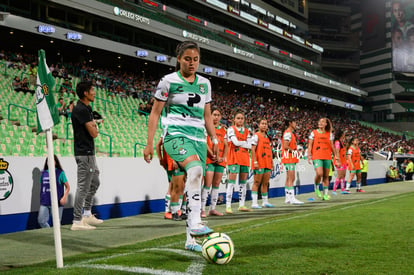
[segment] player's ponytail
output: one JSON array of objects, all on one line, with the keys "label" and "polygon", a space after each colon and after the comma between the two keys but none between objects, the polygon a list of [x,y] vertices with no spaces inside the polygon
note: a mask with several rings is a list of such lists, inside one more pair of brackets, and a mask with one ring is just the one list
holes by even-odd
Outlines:
[{"label": "player's ponytail", "polygon": [[177,61],[175,69],[175,71],[179,71],[180,69],[180,63],[178,62],[178,58],[180,58],[183,54],[185,50],[190,49],[196,49],[200,55],[200,49],[198,45],[198,44],[192,41],[184,41],[177,45],[176,50]]}]

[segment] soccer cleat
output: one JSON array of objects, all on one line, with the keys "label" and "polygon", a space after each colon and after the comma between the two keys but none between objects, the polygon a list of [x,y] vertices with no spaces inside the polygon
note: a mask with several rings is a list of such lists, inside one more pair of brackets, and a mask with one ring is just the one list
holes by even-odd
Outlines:
[{"label": "soccer cleat", "polygon": [[182,220],[182,216],[179,215],[177,211],[176,213],[172,213],[172,220],[177,221],[181,221]]},{"label": "soccer cleat", "polygon": [[330,200],[330,196],[328,195],[324,195],[323,198],[323,200],[328,201],[326,200]]},{"label": "soccer cleat", "polygon": [[179,210],[177,212],[180,217],[182,213],[182,212],[183,211]]},{"label": "soccer cleat", "polygon": [[181,219],[183,220],[187,220],[188,219],[188,215],[186,213],[182,213],[180,216]]},{"label": "soccer cleat", "polygon": [[103,220],[101,219],[97,219],[93,213],[92,215],[88,216],[83,216],[82,220],[83,220],[88,224],[94,226],[92,225],[97,225],[103,223]]},{"label": "soccer cleat", "polygon": [[261,209],[262,207],[257,204],[253,205],[250,207],[253,209]]},{"label": "soccer cleat", "polygon": [[218,210],[212,209],[214,210],[210,210],[208,214],[210,216],[223,216],[224,214],[220,212],[216,211]]},{"label": "soccer cleat", "polygon": [[336,197],[337,193],[336,191],[332,191],[332,195],[335,195]]},{"label": "soccer cleat", "polygon": [[165,212],[164,217],[164,219],[172,219],[172,213],[170,212]]},{"label": "soccer cleat", "polygon": [[74,222],[71,227],[72,232],[73,231],[84,230],[93,230],[97,228],[88,224],[83,219],[79,222]]},{"label": "soccer cleat", "polygon": [[244,212],[249,212],[252,210],[250,209],[245,206],[240,206],[238,209],[239,211]]},{"label": "soccer cleat", "polygon": [[341,191],[341,194],[350,194],[352,193],[348,190],[343,190],[345,191]]},{"label": "soccer cleat", "polygon": [[190,242],[187,242],[185,246],[185,249],[188,250],[197,252],[201,252],[202,250],[201,244],[200,246],[194,239]]},{"label": "soccer cleat", "polygon": [[205,211],[203,210],[201,210],[200,217],[202,218],[206,218],[207,217]]},{"label": "soccer cleat", "polygon": [[319,189],[315,189],[315,193],[317,197],[322,198],[322,195]]},{"label": "soccer cleat", "polygon": [[362,189],[357,189],[356,192],[359,192],[364,193],[366,192]]},{"label": "soccer cleat", "polygon": [[214,231],[205,225],[201,223],[198,224],[198,225],[190,230],[190,235],[193,237],[200,237],[208,235],[214,232]]},{"label": "soccer cleat", "polygon": [[291,201],[290,203],[294,205],[301,205],[305,203],[299,200],[294,197]]},{"label": "soccer cleat", "polygon": [[269,203],[264,203],[266,204],[262,204],[262,207],[267,208],[275,208],[275,206],[274,205]]},{"label": "soccer cleat", "polygon": [[233,214],[233,212],[231,207],[227,207],[226,209],[226,213],[229,214]]}]

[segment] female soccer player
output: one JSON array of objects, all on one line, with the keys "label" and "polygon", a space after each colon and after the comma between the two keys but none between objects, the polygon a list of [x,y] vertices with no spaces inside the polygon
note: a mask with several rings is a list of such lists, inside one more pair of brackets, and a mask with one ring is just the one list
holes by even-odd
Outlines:
[{"label": "female soccer player", "polygon": [[282,143],[282,155],[281,162],[283,163],[286,170],[285,193],[285,203],[299,205],[304,203],[296,199],[295,197],[293,184],[295,180],[295,171],[296,165],[299,161],[298,159],[298,155],[296,139],[294,132],[297,126],[296,121],[289,119],[285,119],[285,125],[286,129],[283,134]]},{"label": "female soccer player", "polygon": [[201,191],[201,183],[206,163],[207,148],[205,136],[205,129],[211,138],[213,145],[213,161],[218,153],[218,142],[212,121],[210,108],[211,96],[211,85],[209,80],[200,75],[196,74],[200,59],[200,50],[197,44],[191,41],[184,41],[178,45],[176,50],[177,58],[176,72],[164,76],[160,81],[156,89],[154,103],[149,118],[147,144],[144,151],[144,158],[148,163],[152,160],[154,152],[153,143],[158,120],[164,108],[165,111],[162,118],[164,147],[168,155],[182,168],[186,171],[187,178],[186,185],[188,203],[187,238],[185,249],[201,252],[201,246],[195,242],[194,237],[208,235],[214,231],[202,223],[200,215],[201,209],[200,195]]},{"label": "female soccer player", "polygon": [[208,214],[214,216],[223,216],[223,214],[219,212],[215,209],[217,202],[218,198],[219,186],[222,178],[226,163],[225,162],[228,150],[227,134],[227,130],[220,125],[221,115],[220,111],[217,109],[212,110],[212,118],[215,129],[215,132],[218,140],[219,154],[216,162],[211,158],[212,150],[213,145],[210,138],[207,139],[208,150],[207,159],[207,167],[206,169],[204,186],[201,195],[201,202],[202,206],[201,215],[202,218],[206,217],[205,210],[206,202],[212,186],[210,205],[210,210]]},{"label": "female soccer player", "polygon": [[233,125],[228,129],[227,133],[229,145],[229,151],[227,157],[227,162],[229,170],[228,182],[226,196],[226,214],[232,214],[233,212],[231,206],[233,191],[238,176],[239,178],[239,211],[250,211],[250,209],[245,206],[246,186],[250,163],[249,150],[251,146],[248,141],[249,134],[249,130],[243,126],[245,118],[243,113],[241,111],[237,111],[234,116]]},{"label": "female soccer player", "polygon": [[341,188],[341,194],[349,194],[349,192],[345,190],[345,179],[347,167],[346,149],[345,142],[345,133],[340,129],[338,129],[335,134],[334,143],[335,150],[337,154],[338,156],[339,154],[339,162],[334,161],[334,164],[336,168],[337,172],[337,176],[334,183],[332,195],[336,195],[336,191],[339,184],[340,182]]},{"label": "female soccer player", "polygon": [[267,135],[268,128],[268,124],[266,119],[259,119],[259,130],[253,137],[251,143],[251,168],[254,174],[254,182],[252,188],[252,208],[257,209],[263,208],[258,205],[258,188],[261,183],[261,192],[263,201],[262,203],[262,207],[273,208],[274,206],[268,202],[268,190],[271,171],[273,170],[273,163],[271,143]]},{"label": "female soccer player", "polygon": [[348,180],[346,184],[346,191],[350,192],[349,191],[351,184],[352,180],[356,174],[356,192],[365,192],[365,191],[361,189],[361,165],[360,163],[361,159],[361,155],[360,150],[358,146],[359,142],[358,138],[355,137],[351,139],[350,145],[347,151],[348,169],[350,173]]},{"label": "female soccer player", "polygon": [[308,155],[308,159],[309,163],[314,165],[316,174],[314,184],[315,182],[315,192],[318,197],[322,198],[322,195],[319,189],[319,185],[322,178],[323,184],[323,192],[324,190],[323,200],[329,200],[330,198],[328,194],[329,182],[329,173],[332,157],[332,153],[334,153],[336,163],[339,163],[339,157],[334,149],[333,141],[334,137],[332,133],[332,125],[331,121],[327,118],[321,118],[318,122],[318,129],[312,131],[309,137]]}]

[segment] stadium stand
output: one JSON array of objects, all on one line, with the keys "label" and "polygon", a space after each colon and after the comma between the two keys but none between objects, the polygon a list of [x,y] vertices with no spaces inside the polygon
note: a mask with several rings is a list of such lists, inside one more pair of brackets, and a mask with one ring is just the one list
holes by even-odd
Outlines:
[{"label": "stadium stand", "polygon": [[[64,96],[65,101],[77,100],[73,93],[60,94],[61,87],[66,86],[75,87],[81,76],[85,79],[89,79],[95,82],[101,80],[106,84],[96,88],[96,99],[93,106],[95,110],[103,115],[104,119],[100,126],[100,134],[96,142],[96,148],[98,155],[118,157],[142,157],[142,147],[146,142],[146,131],[147,116],[150,109],[150,96],[155,87],[156,82],[152,80],[145,80],[135,81],[131,73],[115,73],[105,69],[98,69],[77,65],[68,66],[56,65],[61,68],[56,76],[55,97]],[[299,143],[306,147],[308,134],[316,125],[318,118],[326,116],[332,120],[336,129],[344,129],[349,137],[356,135],[360,138],[362,152],[372,153],[393,145],[388,150],[397,151],[401,146],[404,152],[412,152],[414,148],[414,139],[400,141],[403,133],[395,132],[363,122],[344,119],[342,115],[333,111],[321,111],[304,103],[294,103],[284,100],[247,92],[242,94],[226,91],[221,91],[213,94],[213,105],[223,111],[223,123],[230,126],[233,108],[241,109],[246,113],[248,127],[255,130],[258,118],[265,117],[271,122],[269,132],[273,138],[276,146],[280,141],[280,136],[283,122],[286,117],[292,117],[296,119],[300,128],[297,130]],[[0,95],[3,100],[0,104],[1,121],[1,135],[6,138],[1,139],[1,155],[29,156],[45,156],[47,151],[44,134],[36,135],[35,101],[32,94],[13,91],[12,80],[15,75],[25,76],[26,72],[26,65],[24,61],[12,62],[21,54],[6,53],[0,76]],[[54,129],[54,142],[56,154],[60,156],[69,156],[73,155],[72,129],[70,121],[64,116],[60,116],[60,123]],[[123,85],[127,91],[123,94],[116,93],[114,86]],[[34,60],[34,56],[24,55],[26,61],[30,63]],[[161,136],[161,130],[157,131],[157,137]],[[68,74],[68,70],[73,71],[75,75]]]}]

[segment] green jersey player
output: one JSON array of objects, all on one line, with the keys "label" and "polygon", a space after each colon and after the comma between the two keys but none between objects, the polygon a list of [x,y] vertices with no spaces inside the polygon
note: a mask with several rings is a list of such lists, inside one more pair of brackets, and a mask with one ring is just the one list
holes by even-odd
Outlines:
[{"label": "green jersey player", "polygon": [[187,240],[185,245],[185,249],[201,252],[201,246],[196,243],[194,237],[207,235],[214,231],[202,224],[200,219],[201,205],[200,195],[201,189],[201,183],[206,163],[207,149],[205,134],[206,129],[214,144],[213,151],[215,159],[218,154],[218,142],[213,125],[210,106],[211,98],[211,85],[208,79],[196,74],[200,58],[200,50],[197,44],[191,41],[184,41],[178,45],[176,50],[177,58],[176,72],[166,75],[160,80],[154,96],[155,100],[149,117],[147,145],[144,151],[144,157],[147,162],[151,162],[154,153],[153,142],[158,120],[164,110],[161,120],[164,131],[163,137],[165,150],[172,159],[178,163],[181,168],[185,170],[187,177],[186,187],[188,202]]}]

